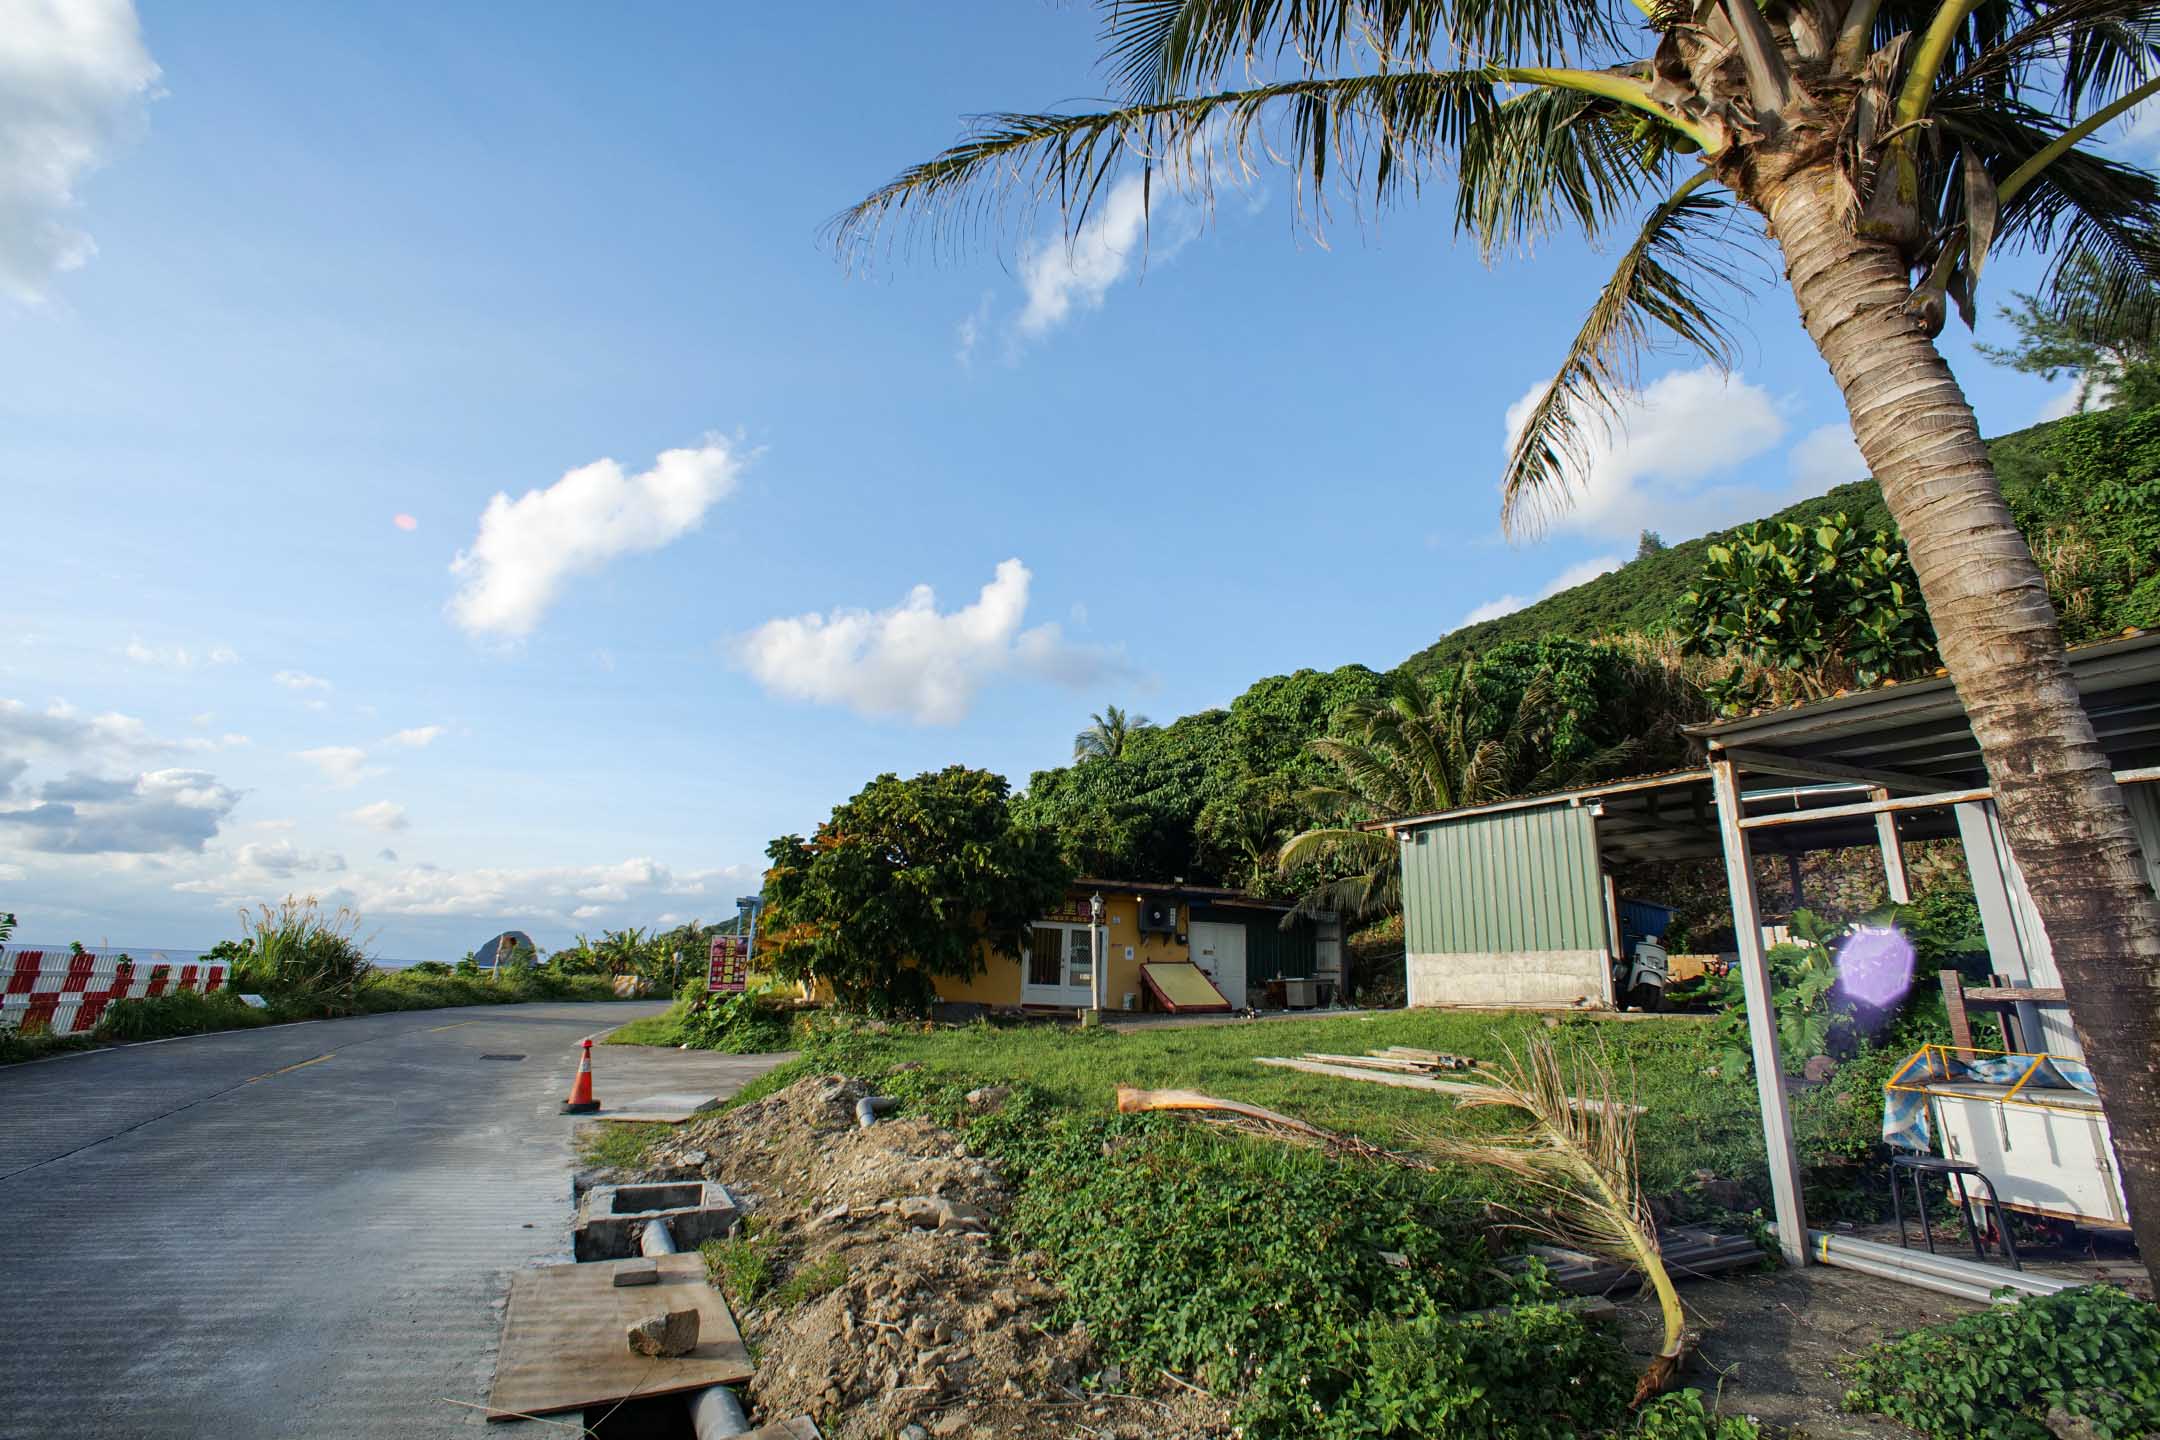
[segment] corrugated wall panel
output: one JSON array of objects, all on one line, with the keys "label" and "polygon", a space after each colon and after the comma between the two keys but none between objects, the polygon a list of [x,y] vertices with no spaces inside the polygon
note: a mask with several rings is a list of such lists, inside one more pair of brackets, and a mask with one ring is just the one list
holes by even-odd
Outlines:
[{"label": "corrugated wall panel", "polygon": [[2143,853],[2149,877],[2156,890],[2160,890],[2160,782],[2142,782],[2124,787],[2124,792]]},{"label": "corrugated wall panel", "polygon": [[1421,827],[1403,848],[1407,948],[1421,954],[1597,949],[1605,943],[1593,817],[1586,808],[1555,805],[1475,817]]}]

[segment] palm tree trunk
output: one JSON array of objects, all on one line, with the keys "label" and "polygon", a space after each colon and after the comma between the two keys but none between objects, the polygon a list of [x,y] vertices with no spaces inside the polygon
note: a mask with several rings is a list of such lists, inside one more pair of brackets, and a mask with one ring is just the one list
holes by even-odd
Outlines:
[{"label": "palm tree trunk", "polygon": [[2110,1125],[2137,1241],[2149,1271],[2160,1272],[2160,905],[2146,879],[2132,822],[2078,695],[2042,576],[2002,497],[1972,409],[1918,317],[1907,310],[1908,270],[1891,247],[1858,239],[1842,225],[1830,165],[1812,164],[1754,187],[1782,251],[1803,321],[1843,391],[1857,441],[1906,540],[1946,663],[1982,752],[2006,834],[2040,913]]}]

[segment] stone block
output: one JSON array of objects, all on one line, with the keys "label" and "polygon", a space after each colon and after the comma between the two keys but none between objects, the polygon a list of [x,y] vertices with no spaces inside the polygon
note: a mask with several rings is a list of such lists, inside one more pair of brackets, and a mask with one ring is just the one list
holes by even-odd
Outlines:
[{"label": "stone block", "polygon": [[627,1339],[632,1351],[641,1355],[660,1357],[676,1357],[688,1354],[697,1347],[700,1330],[700,1315],[695,1307],[682,1307],[654,1313],[628,1326]]}]

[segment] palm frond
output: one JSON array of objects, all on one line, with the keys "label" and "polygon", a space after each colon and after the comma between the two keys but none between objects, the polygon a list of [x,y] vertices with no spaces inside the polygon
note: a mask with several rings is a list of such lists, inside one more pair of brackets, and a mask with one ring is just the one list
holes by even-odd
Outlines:
[{"label": "palm frond", "polygon": [[2074,119],[2088,102],[2100,105],[2149,78],[2160,63],[2160,17],[2140,0],[2060,0],[2046,7],[2021,9],[2022,24],[1945,68],[1936,84],[1937,97],[1962,94],[1978,101],[2006,98],[2028,103],[2038,99],[2067,119]]},{"label": "palm frond", "polygon": [[1503,1139],[1478,1139],[1433,1133],[1421,1136],[1420,1148],[1435,1157],[1497,1168],[1517,1177],[1549,1202],[1537,1210],[1517,1210],[1521,1225],[1572,1246],[1602,1255],[1641,1273],[1658,1293],[1666,1325],[1665,1348],[1646,1374],[1636,1399],[1656,1393],[1676,1374],[1685,1346],[1682,1312],[1661,1256],[1656,1225],[1638,1179],[1635,1128],[1636,1106],[1620,1098],[1610,1069],[1583,1059],[1564,1067],[1551,1041],[1532,1038],[1522,1051],[1472,1078],[1482,1090],[1461,1097],[1460,1108],[1504,1108],[1522,1111],[1532,1122],[1527,1132]]},{"label": "palm frond", "polygon": [[1157,100],[1268,69],[1310,76],[1368,57],[1378,69],[1427,68],[1449,56],[1472,55],[1507,63],[1567,64],[1575,54],[1604,54],[1619,46],[1625,35],[1618,18],[1625,7],[1599,0],[1291,0],[1107,0],[1102,37],[1107,68],[1129,101]]},{"label": "palm frond", "polygon": [[[2112,160],[2089,150],[2071,147],[2002,200],[1992,246],[1995,251],[2035,250],[2052,257],[2042,292],[2050,304],[2076,303],[2099,312],[2145,303],[2160,280],[2160,182],[2149,171]],[[1963,244],[1959,196],[1963,193],[1963,166],[1976,161],[2001,181],[2062,137],[2069,126],[2053,115],[2008,99],[1985,100],[1962,93],[1939,102],[1934,118],[1959,150],[1943,167],[1933,191],[1944,212],[1938,226],[1939,245]],[[1939,249],[1922,257],[1929,264],[1941,258]],[[2091,267],[2089,277],[2076,274],[2080,267]],[[1972,301],[1969,280],[1962,299]]]},{"label": "palm frond", "polygon": [[827,236],[844,257],[866,261],[890,224],[954,239],[1025,217],[1053,197],[1068,227],[1078,228],[1104,183],[1134,164],[1204,201],[1223,169],[1249,175],[1263,157],[1292,167],[1319,193],[1331,171],[1357,189],[1369,183],[1374,203],[1387,203],[1461,143],[1476,119],[1493,105],[1499,72],[1483,68],[1304,79],[1078,114],[998,114],[977,118],[966,138],[933,159],[909,168],[828,223]]},{"label": "palm frond", "polygon": [[1713,221],[1728,209],[1726,198],[1696,193],[1709,177],[1704,171],[1686,181],[1652,212],[1598,297],[1549,387],[1533,406],[1513,444],[1502,480],[1503,524],[1512,531],[1532,529],[1578,484],[1589,453],[1584,421],[1601,415],[1608,424],[1616,411],[1617,392],[1633,383],[1637,356],[1653,341],[1652,324],[1724,367],[1734,359],[1733,343],[1723,321],[1697,288],[1706,282],[1733,278],[1703,250]]},{"label": "palm frond", "polygon": [[1637,134],[1638,123],[1647,119],[1607,98],[1572,90],[1537,88],[1512,97],[1477,119],[1466,139],[1461,156],[1456,203],[1457,227],[1476,236],[1485,255],[1526,247],[1570,222],[1594,239],[1616,214],[1633,208],[1648,189],[1668,187],[1669,162]]}]

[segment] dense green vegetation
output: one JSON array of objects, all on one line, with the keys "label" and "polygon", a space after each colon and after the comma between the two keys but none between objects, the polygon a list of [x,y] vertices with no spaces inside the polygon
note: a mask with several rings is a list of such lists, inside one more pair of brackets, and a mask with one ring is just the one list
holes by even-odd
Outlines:
[{"label": "dense green vegetation", "polygon": [[954,766],[905,780],[884,774],[834,810],[811,838],[783,835],[768,846],[764,967],[785,981],[822,981],[844,1007],[854,1011],[920,1013],[933,1001],[932,977],[965,980],[983,972],[985,945],[1010,956],[1025,953],[1025,937],[1033,921],[1061,901],[1073,874],[1049,831],[1014,821],[1007,782],[995,773]]},{"label": "dense green vegetation", "polygon": [[2119,1440],[2160,1433],[2160,1310],[2113,1287],[2095,1286],[1993,1307],[1876,1343],[1853,1364],[1847,1408],[1889,1416],[1933,1440],[1974,1437],[1986,1440],[2041,1440],[2070,1433]]},{"label": "dense green vegetation", "polygon": [[[910,1110],[959,1129],[973,1152],[995,1159],[1015,1190],[1004,1224],[1007,1245],[1037,1252],[1065,1294],[1063,1321],[1084,1321],[1109,1354],[1140,1374],[1159,1369],[1235,1398],[1247,1436],[1550,1437],[1631,1433],[1660,1440],[1738,1440],[1754,1433],[1744,1420],[1720,1420],[1686,1392],[1628,1415],[1634,1369],[1610,1332],[1562,1306],[1535,1272],[1514,1278],[1491,1264],[1484,1201],[1522,1199],[1491,1170],[1447,1165],[1426,1173],[1252,1139],[1177,1117],[1114,1113],[1116,1083],[1186,1087],[1248,1100],[1399,1148],[1431,1133],[1490,1134],[1506,1117],[1460,1110],[1437,1096],[1256,1067],[1252,1055],[1407,1043],[1493,1057],[1544,1029],[1537,1017],[1417,1014],[1122,1033],[1028,1026],[920,1030],[829,1020],[809,1025],[804,1058],[755,1082],[735,1103],[744,1103],[810,1073],[862,1076]],[[1750,1090],[1704,1082],[1703,1025],[1679,1020],[1621,1024],[1571,1017],[1557,1035],[1563,1054],[1632,1066],[1638,1093],[1650,1106],[1643,1139],[1646,1179],[1685,1206],[1696,1168],[1721,1162],[1760,1166]],[[731,1286],[762,1284],[756,1254],[713,1256]],[[991,1081],[1012,1087],[998,1107],[968,1105],[966,1092]],[[1810,1154],[1822,1154],[1820,1126],[1804,1120]]]},{"label": "dense green vegetation", "polygon": [[[1387,675],[1356,665],[1261,679],[1229,705],[1152,727],[1119,727],[1114,755],[1090,744],[1088,759],[1035,773],[1013,806],[1016,819],[1053,829],[1083,874],[1235,884],[1278,899],[1304,897],[1323,881],[1370,870],[1354,855],[1284,870],[1273,863],[1285,840],[1306,829],[1367,817],[1384,806],[1341,803],[1345,774],[1311,746],[1341,717],[1368,713],[1411,682],[1443,719],[1462,694],[1478,696],[1462,735],[1465,754],[1489,744],[1507,749],[1506,775],[1489,787],[1503,794],[1679,763],[1686,754],[1677,723],[1706,717],[1708,702],[1782,701],[1932,669],[1937,660],[1895,527],[1873,482],[1862,480],[1777,512],[1745,540],[1728,531],[1669,546],[1646,541],[1631,564],[1513,614],[1450,632]],[[2160,410],[2099,410],[1997,439],[1991,448],[2011,509],[2035,548],[2072,644],[2108,637],[2128,626],[2160,626]],[[1535,692],[1536,733],[1523,734],[1517,714]],[[1841,588],[1838,604],[1821,603],[1826,576]]]},{"label": "dense green vegetation", "polygon": [[[2090,544],[2101,567],[2151,580],[2160,569],[2160,409],[2098,411],[2025,429],[1991,442],[1990,450],[2004,493],[2049,576],[2059,606],[2068,597],[2040,543],[2052,535],[2058,544]],[[1451,631],[1404,663],[1411,669],[1436,671],[1509,641],[1558,635],[1576,638],[1663,629],[1679,596],[1693,586],[1706,563],[1708,547],[1723,537],[1713,534],[1642,554],[1626,566],[1508,615]],[[1776,512],[1765,520],[1811,528],[1841,512],[1858,531],[1896,530],[1874,481],[1860,479]],[[2066,618],[2066,637],[2074,644],[2130,626],[2160,626],[2160,587],[2136,607],[2098,605],[2082,628]],[[2110,483],[2106,495],[2091,487],[2101,475]]]}]

